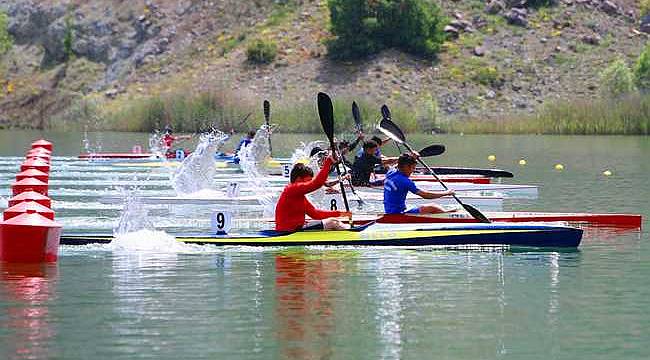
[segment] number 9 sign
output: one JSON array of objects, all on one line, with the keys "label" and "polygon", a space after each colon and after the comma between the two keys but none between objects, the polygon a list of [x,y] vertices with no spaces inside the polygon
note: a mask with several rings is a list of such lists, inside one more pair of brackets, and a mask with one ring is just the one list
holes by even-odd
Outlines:
[{"label": "number 9 sign", "polygon": [[217,210],[213,212],[211,218],[211,229],[212,233],[215,233],[219,235],[223,235],[227,234],[230,230],[232,226],[232,213],[229,211],[225,211]]}]

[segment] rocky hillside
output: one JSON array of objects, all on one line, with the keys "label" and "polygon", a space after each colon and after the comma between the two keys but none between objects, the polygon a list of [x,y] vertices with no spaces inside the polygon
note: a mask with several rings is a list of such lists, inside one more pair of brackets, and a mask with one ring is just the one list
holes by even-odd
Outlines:
[{"label": "rocky hillside", "polygon": [[[310,99],[318,91],[375,101],[407,105],[436,104],[439,117],[466,118],[493,118],[534,111],[543,103],[557,99],[590,98],[599,95],[599,72],[616,58],[621,57],[632,63],[647,40],[640,18],[638,1],[628,0],[556,0],[553,6],[537,8],[528,7],[525,0],[471,0],[437,1],[451,21],[446,28],[449,36],[437,61],[419,59],[391,49],[364,61],[342,63],[328,60],[323,42],[331,36],[328,30],[329,14],[325,0],[162,0],[68,1],[0,0],[0,8],[9,18],[8,31],[15,45],[8,53],[0,56],[0,126],[40,127],[57,125],[66,109],[82,99],[91,99],[109,109],[124,106],[139,97],[182,89],[211,91],[215,89],[227,90],[232,98],[255,103],[262,98],[288,103]],[[246,45],[255,38],[272,39],[279,45],[278,57],[269,65],[255,66],[246,61]],[[64,119],[73,122],[81,119]]]}]

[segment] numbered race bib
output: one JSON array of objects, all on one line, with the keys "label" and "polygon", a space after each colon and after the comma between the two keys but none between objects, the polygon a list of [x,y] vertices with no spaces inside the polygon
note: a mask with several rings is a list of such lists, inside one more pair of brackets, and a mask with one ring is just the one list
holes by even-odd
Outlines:
[{"label": "numbered race bib", "polygon": [[183,160],[185,157],[185,153],[183,149],[177,149],[175,153],[175,156],[176,160]]},{"label": "numbered race bib", "polygon": [[227,187],[227,196],[230,198],[234,198],[239,196],[240,190],[240,184],[236,182],[230,182]]},{"label": "numbered race bib", "polygon": [[212,233],[215,233],[219,235],[223,235],[227,234],[230,230],[232,226],[232,212],[228,211],[217,210],[212,212],[211,221],[211,227]]}]

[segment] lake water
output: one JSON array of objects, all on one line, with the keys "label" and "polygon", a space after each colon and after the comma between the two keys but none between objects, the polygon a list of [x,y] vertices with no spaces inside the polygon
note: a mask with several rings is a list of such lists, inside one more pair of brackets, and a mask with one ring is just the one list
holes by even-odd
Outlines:
[{"label": "lake water", "polygon": [[[61,248],[58,264],[30,266],[2,264],[0,284],[0,359],[380,359],[650,359],[650,240],[646,232],[588,229],[579,250],[567,252],[483,250],[336,248],[284,248],[260,249],[177,245],[161,231],[117,244]],[[505,210],[617,212],[643,213],[645,229],[650,211],[650,137],[496,136],[413,136],[418,147],[434,143],[446,144],[446,154],[429,160],[430,164],[503,168],[516,174],[503,182],[541,185],[538,199],[506,200]],[[120,193],[111,183],[140,184],[142,191],[156,192],[168,188],[169,170],[152,168],[145,173],[108,164],[87,164],[73,159],[81,151],[83,133],[46,133],[55,146],[50,190],[58,218],[70,232],[91,229],[110,231],[119,217],[120,206],[96,202],[103,193]],[[42,134],[28,131],[0,131],[0,207],[6,206],[10,185],[28,145]],[[107,151],[129,151],[134,144],[147,145],[147,134],[89,134],[91,146]],[[275,136],[273,150],[286,157],[299,141],[317,136]],[[156,228],[165,229],[191,218],[182,212],[165,221],[164,217],[154,217]],[[553,169],[559,162],[564,166],[563,172]],[[496,162],[488,162],[488,155],[496,155]],[[390,145],[385,152],[396,152]]]}]

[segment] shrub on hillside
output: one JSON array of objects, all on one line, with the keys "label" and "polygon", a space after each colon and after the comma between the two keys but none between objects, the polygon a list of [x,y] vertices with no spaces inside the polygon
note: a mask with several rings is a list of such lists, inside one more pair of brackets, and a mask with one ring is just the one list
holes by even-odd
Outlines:
[{"label": "shrub on hillside", "polygon": [[607,97],[618,98],[635,90],[634,79],[633,74],[623,59],[618,59],[606,68],[601,74],[600,83],[601,81],[601,92]]},{"label": "shrub on hillside", "polygon": [[640,12],[641,16],[644,16],[649,14],[650,12],[650,0],[641,0],[639,5],[640,9]]},{"label": "shrub on hillside", "polygon": [[331,30],[335,38],[328,42],[329,56],[338,59],[347,59],[360,58],[377,52],[387,47],[394,47],[410,53],[427,57],[435,57],[444,39],[444,18],[441,14],[439,7],[431,1],[425,0],[328,0],[331,18]]},{"label": "shrub on hillside", "polygon": [[7,29],[8,27],[8,18],[6,14],[0,11],[0,55],[4,54],[10,50],[13,44],[13,40]]},{"label": "shrub on hillside", "polygon": [[277,54],[277,47],[275,42],[268,40],[258,39],[253,41],[248,45],[247,50],[247,58],[249,62],[260,64],[267,64],[273,62]]},{"label": "shrub on hillside", "polygon": [[643,92],[647,92],[650,91],[650,44],[645,47],[643,51],[640,55],[635,65],[634,70],[634,77],[635,83],[638,89]]}]

